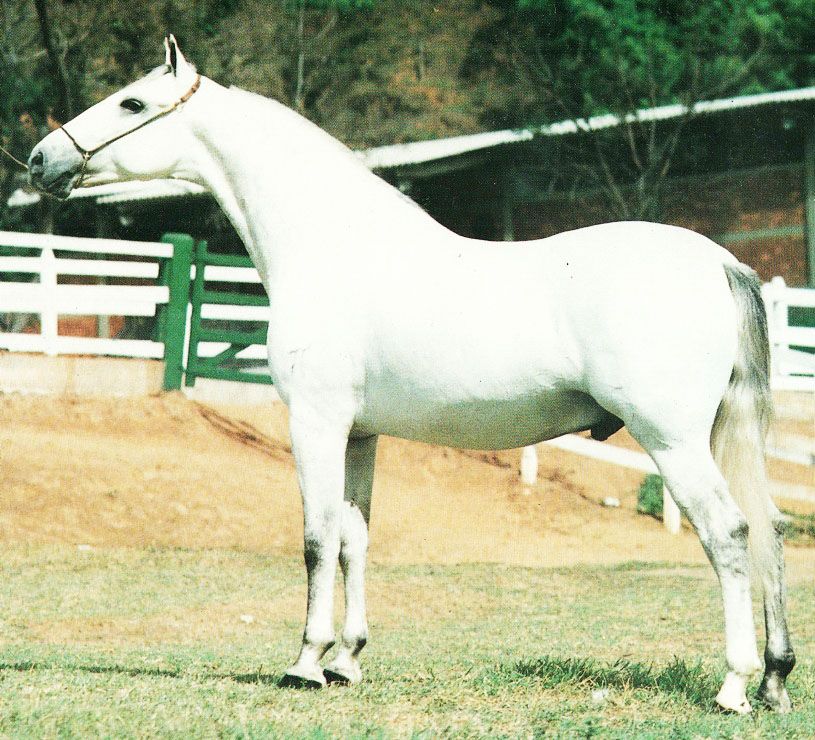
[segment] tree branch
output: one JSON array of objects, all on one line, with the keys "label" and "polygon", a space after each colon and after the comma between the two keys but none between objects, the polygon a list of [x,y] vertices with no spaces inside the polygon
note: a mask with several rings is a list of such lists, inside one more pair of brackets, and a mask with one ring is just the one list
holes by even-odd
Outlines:
[{"label": "tree branch", "polygon": [[34,0],[41,36],[42,43],[48,56],[50,73],[57,93],[57,104],[55,108],[55,115],[59,120],[66,121],[74,117],[73,108],[64,59],[55,42],[51,22],[49,18],[46,0]]}]

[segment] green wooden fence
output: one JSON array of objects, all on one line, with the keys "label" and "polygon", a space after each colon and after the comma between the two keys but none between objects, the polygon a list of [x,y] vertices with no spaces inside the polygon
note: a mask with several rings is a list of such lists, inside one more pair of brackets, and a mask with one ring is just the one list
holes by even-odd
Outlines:
[{"label": "green wooden fence", "polygon": [[[198,241],[195,246],[193,260],[195,275],[192,283],[190,324],[185,381],[186,386],[194,386],[197,377],[266,384],[272,383],[266,367],[265,349],[260,358],[242,358],[238,355],[256,344],[265,347],[268,322],[265,318],[265,310],[269,305],[268,297],[247,287],[259,284],[253,264],[247,256],[214,254],[209,251],[206,241]],[[247,316],[241,317],[241,310],[226,311],[226,318],[208,318],[203,310],[209,306],[211,313],[218,314],[218,307],[248,307]],[[208,343],[227,346],[211,356],[203,356],[200,349]],[[252,313],[251,308],[262,309]]]},{"label": "green wooden fence", "polygon": [[[166,234],[161,241],[174,245],[174,257],[161,266],[160,282],[169,287],[170,299],[160,313],[157,328],[157,340],[165,342],[165,358],[164,390],[178,390],[183,385],[194,386],[198,377],[267,384],[272,382],[266,368],[265,351],[248,358],[238,356],[252,346],[265,347],[268,322],[264,310],[269,304],[267,296],[249,286],[259,286],[259,279],[250,259],[246,256],[221,255],[210,252],[206,241],[196,241],[186,234]],[[214,346],[219,350],[213,354],[204,351]]]},{"label": "green wooden fence", "polygon": [[184,372],[184,356],[187,321],[187,308],[190,298],[190,274],[195,245],[192,237],[185,234],[170,233],[163,236],[161,242],[173,244],[174,250],[172,259],[164,261],[161,266],[159,276],[160,283],[169,287],[169,301],[159,313],[155,340],[164,342],[165,348],[164,359],[165,365],[163,386],[165,390],[177,390],[181,388]]}]

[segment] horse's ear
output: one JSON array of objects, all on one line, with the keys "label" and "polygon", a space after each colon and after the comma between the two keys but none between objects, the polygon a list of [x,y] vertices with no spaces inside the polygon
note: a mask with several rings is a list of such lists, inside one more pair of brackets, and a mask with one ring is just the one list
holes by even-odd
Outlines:
[{"label": "horse's ear", "polygon": [[180,50],[179,50],[177,41],[174,36],[171,34],[166,36],[164,41],[166,54],[165,57],[165,62],[172,71],[174,75],[177,75],[178,69],[180,64],[186,63],[186,60]]}]

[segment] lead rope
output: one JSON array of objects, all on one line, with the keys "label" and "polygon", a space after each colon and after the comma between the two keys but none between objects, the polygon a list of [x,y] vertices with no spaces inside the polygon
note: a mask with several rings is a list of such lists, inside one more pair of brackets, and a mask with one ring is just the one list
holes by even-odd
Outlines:
[{"label": "lead rope", "polygon": [[28,165],[20,160],[12,154],[7,149],[0,145],[0,151],[4,154],[24,170],[28,171],[29,168]]}]

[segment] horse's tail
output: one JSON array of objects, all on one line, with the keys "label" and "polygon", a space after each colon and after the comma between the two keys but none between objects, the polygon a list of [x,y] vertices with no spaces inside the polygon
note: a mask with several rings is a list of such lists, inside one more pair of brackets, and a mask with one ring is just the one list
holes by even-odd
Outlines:
[{"label": "horse's tail", "polygon": [[729,384],[717,412],[711,434],[711,446],[715,460],[727,482],[732,496],[748,522],[750,548],[754,570],[763,585],[772,582],[769,568],[776,560],[778,511],[769,495],[765,463],[765,439],[773,413],[769,376],[770,361],[766,314],[757,274],[747,266],[736,263],[726,263],[724,268],[737,310],[738,334],[738,348]]}]

